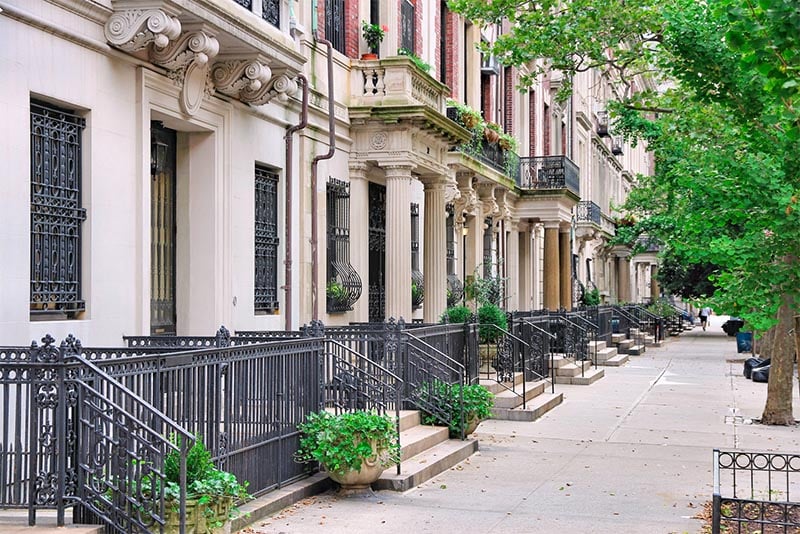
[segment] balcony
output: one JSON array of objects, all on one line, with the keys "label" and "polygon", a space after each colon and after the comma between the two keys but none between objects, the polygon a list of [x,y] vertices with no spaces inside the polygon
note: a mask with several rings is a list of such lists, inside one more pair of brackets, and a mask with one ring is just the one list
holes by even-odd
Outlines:
[{"label": "balcony", "polygon": [[350,108],[384,106],[382,107],[423,106],[427,111],[437,113],[444,118],[446,101],[449,89],[413,64],[411,60],[403,55],[383,59],[354,61],[351,73],[352,78],[353,96]]},{"label": "balcony", "polygon": [[576,207],[576,223],[592,223],[601,226],[602,222],[602,211],[599,205],[598,205],[592,201],[580,201]]},{"label": "balcony", "polygon": [[[519,157],[516,153],[509,149],[505,149],[497,142],[493,143],[488,141],[485,137],[482,132],[471,130],[472,138],[455,149],[473,158],[501,173],[507,176],[513,181],[518,182],[519,174]],[[447,117],[461,126],[467,128],[461,121],[458,110],[453,107],[447,107]]]},{"label": "balcony", "polygon": [[579,167],[564,155],[558,156],[544,156],[520,158],[519,172],[516,178],[518,186],[522,189],[537,190],[567,190],[577,196],[580,196],[580,182]]}]

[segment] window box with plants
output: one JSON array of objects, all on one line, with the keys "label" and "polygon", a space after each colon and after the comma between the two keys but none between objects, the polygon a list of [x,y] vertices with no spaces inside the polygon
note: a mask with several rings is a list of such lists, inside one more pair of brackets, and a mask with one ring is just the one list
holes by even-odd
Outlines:
[{"label": "window box with plants", "polygon": [[[230,532],[230,519],[235,516],[234,502],[248,500],[247,483],[240,484],[234,474],[215,468],[210,453],[198,436],[196,441],[186,454],[186,503],[185,532],[201,532],[215,534],[226,534]],[[181,525],[179,508],[180,498],[180,452],[172,451],[164,459],[165,492],[165,523],[163,532],[169,534],[179,533]]]},{"label": "window box with plants", "polygon": [[399,440],[396,422],[389,416],[366,411],[358,411],[336,414],[325,411],[307,414],[306,421],[297,426],[301,433],[300,446],[295,456],[296,460],[302,463],[319,462],[331,478],[347,491],[359,491],[368,489],[381,475],[385,469],[398,463],[400,458]]},{"label": "window box with plants", "polygon": [[349,304],[349,296],[347,291],[343,284],[334,279],[327,283],[326,288],[326,308],[328,312],[345,312],[350,310],[351,308]]}]

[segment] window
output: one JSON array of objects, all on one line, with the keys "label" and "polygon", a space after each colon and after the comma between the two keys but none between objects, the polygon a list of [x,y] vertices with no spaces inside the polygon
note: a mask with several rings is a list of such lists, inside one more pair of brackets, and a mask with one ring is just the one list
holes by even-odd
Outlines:
[{"label": "window", "polygon": [[412,295],[412,309],[419,309],[422,305],[424,298],[424,276],[419,267],[419,248],[420,244],[419,235],[419,204],[415,203],[411,203],[410,207],[411,217],[411,261],[412,269],[411,273]]},{"label": "window", "polygon": [[330,178],[326,186],[327,200],[327,257],[326,308],[328,312],[345,312],[350,310],[360,296],[362,288],[361,279],[349,261],[349,206],[350,202],[349,189],[349,184],[343,181]]},{"label": "window", "polygon": [[416,36],[415,28],[416,22],[415,5],[408,0],[401,0],[401,48],[416,54],[415,40]]},{"label": "window", "polygon": [[254,309],[256,313],[267,314],[275,313],[279,310],[277,273],[278,271],[278,173],[256,164],[255,171],[255,247]]},{"label": "window", "polygon": [[269,23],[276,27],[280,28],[280,0],[262,0],[262,18]]},{"label": "window", "polygon": [[81,296],[81,226],[87,215],[81,201],[82,191],[82,134],[86,121],[72,112],[41,102],[31,101],[31,266],[30,309],[32,314],[65,315],[71,319],[86,308]]},{"label": "window", "polygon": [[345,32],[345,5],[344,0],[325,0],[325,31],[326,37],[331,43],[334,49],[342,53],[346,53]]}]

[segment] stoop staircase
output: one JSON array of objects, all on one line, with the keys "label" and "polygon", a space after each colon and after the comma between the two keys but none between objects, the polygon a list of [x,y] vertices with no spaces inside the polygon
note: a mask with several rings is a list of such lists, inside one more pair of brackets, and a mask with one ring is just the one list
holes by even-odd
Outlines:
[{"label": "stoop staircase", "polygon": [[380,490],[406,491],[430,479],[467,458],[478,450],[478,441],[474,439],[449,439],[448,427],[422,425],[420,411],[400,411],[401,472],[398,476],[396,466],[386,469],[379,480],[372,485],[373,489]]},{"label": "stoop staircase", "polygon": [[553,362],[555,369],[555,384],[589,385],[595,382],[604,376],[605,371],[596,367],[592,367],[592,362],[588,360],[580,361],[574,361],[573,359],[562,354],[556,354],[553,358]]},{"label": "stoop staircase", "polygon": [[620,353],[617,347],[608,347],[606,341],[594,341],[589,343],[589,350],[595,354],[596,354],[596,361],[598,366],[620,366],[624,364],[629,360],[629,356],[626,354]]},{"label": "stoop staircase", "polygon": [[645,351],[645,344],[636,342],[642,339],[638,336],[633,339],[628,339],[625,333],[616,333],[611,335],[611,343],[617,350],[619,354],[636,355],[642,355]]},{"label": "stoop staircase", "polygon": [[481,380],[480,384],[487,388],[494,396],[493,417],[500,420],[523,421],[529,422],[536,420],[563,402],[563,393],[551,393],[551,380],[524,381],[523,373],[518,372],[513,375],[513,382],[499,382],[490,378]]}]

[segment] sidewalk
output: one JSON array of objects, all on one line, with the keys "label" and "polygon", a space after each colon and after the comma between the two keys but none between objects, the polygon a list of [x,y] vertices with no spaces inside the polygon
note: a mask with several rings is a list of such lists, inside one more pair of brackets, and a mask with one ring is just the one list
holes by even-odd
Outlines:
[{"label": "sidewalk", "polygon": [[[565,396],[563,404],[536,422],[485,421],[479,426],[480,451],[466,461],[421,486],[402,494],[382,490],[369,497],[339,498],[331,492],[307,499],[272,517],[255,522],[247,532],[260,533],[370,532],[379,533],[457,532],[468,533],[699,533],[701,522],[693,518],[712,494],[712,448],[800,451],[800,429],[749,424],[749,419],[761,417],[768,385],[747,381],[742,375],[742,356],[736,353],[735,338],[725,336],[720,327],[725,318],[714,316],[707,332],[698,328],[647,352],[620,368],[605,368],[606,377],[591,386],[556,386]],[[795,386],[795,415],[800,414],[800,400]]]}]

